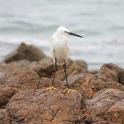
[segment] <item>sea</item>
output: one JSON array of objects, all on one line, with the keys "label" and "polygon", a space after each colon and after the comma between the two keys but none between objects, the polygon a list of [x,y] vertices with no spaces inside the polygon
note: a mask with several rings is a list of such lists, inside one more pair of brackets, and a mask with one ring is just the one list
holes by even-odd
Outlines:
[{"label": "sea", "polygon": [[98,69],[102,64],[107,63],[114,63],[118,65],[123,68],[124,66],[124,0],[0,0],[0,61],[9,53],[17,48],[20,43],[24,42],[28,44],[33,44],[37,46],[41,49],[49,56],[49,39],[59,26],[64,26],[68,28],[72,32],[82,35],[85,38],[70,37],[69,45],[71,50],[71,59],[82,59],[87,62],[90,69]]}]

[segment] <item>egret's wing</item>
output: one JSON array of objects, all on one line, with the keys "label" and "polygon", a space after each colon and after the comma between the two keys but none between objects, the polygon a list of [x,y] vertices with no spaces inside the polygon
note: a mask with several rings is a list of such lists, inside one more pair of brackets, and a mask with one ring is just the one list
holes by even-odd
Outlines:
[{"label": "egret's wing", "polygon": [[55,51],[53,42],[53,38],[51,37],[49,38],[50,48],[50,55],[53,59],[54,61],[55,57],[55,52],[53,51]]},{"label": "egret's wing", "polygon": [[50,37],[49,40],[50,46],[52,43],[52,37]]}]

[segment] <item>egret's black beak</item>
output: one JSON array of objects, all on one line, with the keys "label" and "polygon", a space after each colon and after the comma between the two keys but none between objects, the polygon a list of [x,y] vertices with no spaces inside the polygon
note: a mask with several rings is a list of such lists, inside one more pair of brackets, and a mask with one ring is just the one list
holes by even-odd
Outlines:
[{"label": "egret's black beak", "polygon": [[64,32],[70,35],[76,36],[82,38],[83,38],[83,36],[70,32],[66,31]]}]

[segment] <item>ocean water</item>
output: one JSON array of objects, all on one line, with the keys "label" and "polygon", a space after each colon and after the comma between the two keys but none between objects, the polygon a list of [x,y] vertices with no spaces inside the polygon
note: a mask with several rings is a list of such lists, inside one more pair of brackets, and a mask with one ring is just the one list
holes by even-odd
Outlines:
[{"label": "ocean water", "polygon": [[71,51],[71,57],[75,59],[76,58],[83,59],[89,64],[89,68],[98,68],[104,63],[113,63],[117,64],[122,67],[124,67],[124,0],[0,0],[0,60],[11,51],[17,47],[19,43],[24,42],[30,44],[34,44],[43,49],[49,56],[49,44],[48,40],[51,35],[55,32],[57,27],[61,25],[67,27],[70,31],[83,35],[84,39],[74,37],[70,37],[70,41],[69,43]]}]

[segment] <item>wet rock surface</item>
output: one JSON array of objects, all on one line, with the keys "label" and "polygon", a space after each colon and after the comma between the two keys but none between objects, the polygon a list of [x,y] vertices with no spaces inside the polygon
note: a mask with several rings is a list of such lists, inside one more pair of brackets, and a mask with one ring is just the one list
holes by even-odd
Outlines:
[{"label": "wet rock surface", "polygon": [[124,124],[124,70],[118,66],[114,64],[106,64],[102,65],[100,69],[93,71],[88,69],[87,63],[82,60],[73,60],[69,59],[67,63],[67,69],[69,88],[76,90],[67,94],[63,92],[66,87],[65,74],[64,75],[63,65],[59,66],[56,74],[54,86],[57,88],[57,91],[50,92],[46,89],[50,86],[52,82],[52,78],[55,72],[54,64],[52,59],[48,56],[47,56],[40,50],[34,46],[25,44],[21,44],[16,53],[16,57],[12,56],[0,63],[0,124]]}]

